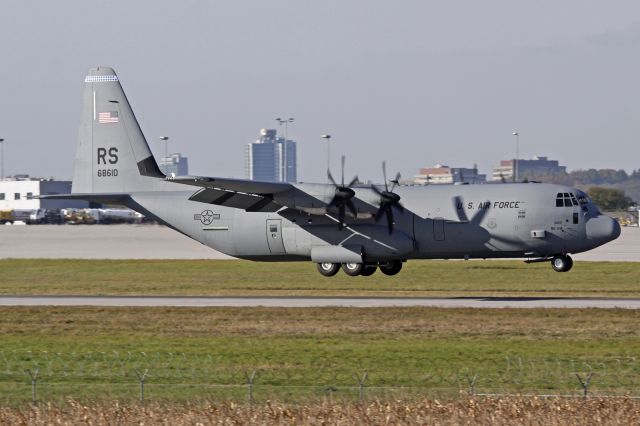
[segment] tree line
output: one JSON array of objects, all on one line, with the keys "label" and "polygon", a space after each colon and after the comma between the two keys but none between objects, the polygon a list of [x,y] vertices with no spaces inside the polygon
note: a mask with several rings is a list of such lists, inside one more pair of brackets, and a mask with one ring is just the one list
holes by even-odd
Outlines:
[{"label": "tree line", "polygon": [[605,187],[610,185],[633,184],[640,185],[640,169],[628,173],[622,169],[617,170],[613,169],[588,169],[586,170],[575,170],[567,173],[547,174],[524,174],[523,178],[526,180],[531,180],[543,182],[560,184],[584,189],[596,204],[603,210],[619,210],[626,209],[635,204],[632,198],[626,195],[625,191],[619,188]]}]

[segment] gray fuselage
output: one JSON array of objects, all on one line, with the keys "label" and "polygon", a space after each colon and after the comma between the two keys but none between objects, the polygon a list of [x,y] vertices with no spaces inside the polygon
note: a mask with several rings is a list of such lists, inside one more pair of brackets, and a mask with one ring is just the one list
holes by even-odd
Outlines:
[{"label": "gray fuselage", "polygon": [[[371,216],[356,219],[348,215],[344,229],[338,230],[335,212],[330,210],[325,214],[310,214],[295,208],[284,207],[275,213],[249,212],[236,208],[188,200],[196,191],[183,191],[184,186],[162,181],[157,190],[130,194],[128,205],[144,214],[154,217],[195,240],[231,256],[256,260],[305,260],[341,262],[377,262],[392,259],[481,258],[535,258],[587,251],[616,238],[621,231],[616,221],[602,214],[582,191],[561,185],[529,183],[519,184],[400,186],[395,192],[400,195],[405,212],[396,211],[394,232],[390,235],[383,220],[377,223]],[[357,199],[376,206],[379,198],[369,187],[355,187]],[[296,187],[310,193],[333,192],[332,186],[296,184]]]}]

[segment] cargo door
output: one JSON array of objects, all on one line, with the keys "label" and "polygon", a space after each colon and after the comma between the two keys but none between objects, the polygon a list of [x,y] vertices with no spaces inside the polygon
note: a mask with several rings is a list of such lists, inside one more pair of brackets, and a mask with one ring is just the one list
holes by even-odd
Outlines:
[{"label": "cargo door", "polygon": [[282,236],[282,219],[268,219],[266,222],[266,233],[268,245],[270,250],[271,254],[284,254],[286,253]]}]

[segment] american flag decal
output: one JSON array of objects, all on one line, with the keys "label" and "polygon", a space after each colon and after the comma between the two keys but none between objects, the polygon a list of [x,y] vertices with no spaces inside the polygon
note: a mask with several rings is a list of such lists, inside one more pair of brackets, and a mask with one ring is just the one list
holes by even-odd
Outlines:
[{"label": "american flag decal", "polygon": [[100,123],[117,123],[118,121],[118,112],[116,111],[111,111],[109,112],[99,112],[98,117],[99,124]]}]

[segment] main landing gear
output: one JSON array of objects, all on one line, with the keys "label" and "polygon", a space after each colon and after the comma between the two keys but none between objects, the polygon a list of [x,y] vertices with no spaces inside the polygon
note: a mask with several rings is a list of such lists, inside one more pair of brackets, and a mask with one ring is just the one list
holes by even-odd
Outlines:
[{"label": "main landing gear", "polygon": [[318,263],[317,266],[318,270],[323,276],[330,277],[335,275],[341,268],[348,276],[369,276],[375,273],[378,268],[384,275],[396,275],[402,268],[402,261],[397,260],[377,264],[349,263],[340,264],[338,263]]},{"label": "main landing gear", "polygon": [[570,270],[573,266],[573,262],[572,258],[568,255],[554,255],[551,260],[551,265],[554,271],[559,272],[566,272]]}]

